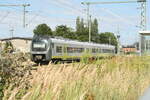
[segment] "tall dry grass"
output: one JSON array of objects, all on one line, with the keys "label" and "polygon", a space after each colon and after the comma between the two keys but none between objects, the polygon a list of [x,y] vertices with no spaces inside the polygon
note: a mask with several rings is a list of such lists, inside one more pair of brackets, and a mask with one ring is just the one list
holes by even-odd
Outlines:
[{"label": "tall dry grass", "polygon": [[49,64],[48,66],[44,66],[38,67],[38,69],[37,70],[32,72],[33,76],[34,77],[30,80],[30,84],[33,86],[23,98],[25,100],[136,100],[142,95],[144,91],[150,84],[150,57],[139,57],[135,56],[133,57],[115,57],[111,59],[99,60],[91,64],[78,63],[66,64],[61,64],[57,65]]}]

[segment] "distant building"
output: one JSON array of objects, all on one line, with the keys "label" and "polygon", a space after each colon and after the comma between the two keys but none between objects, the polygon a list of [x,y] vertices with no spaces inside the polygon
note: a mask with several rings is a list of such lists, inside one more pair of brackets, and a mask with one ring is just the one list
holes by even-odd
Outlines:
[{"label": "distant building", "polygon": [[122,49],[122,53],[123,52],[126,54],[132,53],[136,53],[137,52],[137,48],[135,47],[123,47]]},{"label": "distant building", "polygon": [[13,47],[15,50],[16,51],[26,52],[30,52],[30,47],[32,39],[33,38],[28,38],[16,37],[12,37],[14,38],[10,38],[0,39],[0,43],[3,45],[4,44],[8,41],[10,41],[12,43]]},{"label": "distant building", "polygon": [[140,51],[141,55],[150,55],[150,31],[141,31],[139,32],[140,34],[140,39],[139,43],[140,41],[139,48],[140,46]]}]

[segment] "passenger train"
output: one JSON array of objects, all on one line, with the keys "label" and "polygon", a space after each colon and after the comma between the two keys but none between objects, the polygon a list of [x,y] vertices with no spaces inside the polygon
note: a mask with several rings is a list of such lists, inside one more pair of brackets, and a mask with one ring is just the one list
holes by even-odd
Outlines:
[{"label": "passenger train", "polygon": [[48,62],[52,60],[61,60],[78,59],[78,61],[81,57],[88,54],[91,57],[97,57],[101,55],[102,54],[114,54],[115,52],[115,46],[104,44],[100,44],[84,42],[75,41],[75,40],[52,38],[48,36],[39,36],[35,35],[33,38],[31,45],[31,60],[37,63],[42,61]]}]

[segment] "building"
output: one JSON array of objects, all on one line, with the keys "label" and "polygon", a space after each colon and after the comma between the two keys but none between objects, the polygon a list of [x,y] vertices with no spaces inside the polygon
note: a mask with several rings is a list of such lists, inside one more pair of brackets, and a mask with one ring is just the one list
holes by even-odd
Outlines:
[{"label": "building", "polygon": [[136,53],[137,52],[137,48],[132,46],[128,46],[126,47],[122,47],[122,52],[126,54],[132,53]]},{"label": "building", "polygon": [[150,55],[150,31],[141,31],[139,32],[140,36],[140,45],[139,46],[140,50],[140,54],[143,55]]},{"label": "building", "polygon": [[0,39],[0,43],[2,44],[2,48],[6,42],[9,41],[12,43],[13,47],[15,50],[15,51],[26,52],[30,52],[30,47],[32,39],[33,38],[28,38],[16,37],[12,37],[14,38],[10,38]]}]

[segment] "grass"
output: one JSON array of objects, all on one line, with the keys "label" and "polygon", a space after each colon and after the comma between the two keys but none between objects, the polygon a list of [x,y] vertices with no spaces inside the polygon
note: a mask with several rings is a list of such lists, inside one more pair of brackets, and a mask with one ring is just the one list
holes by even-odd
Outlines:
[{"label": "grass", "polygon": [[32,87],[33,88],[30,88],[27,94],[23,96],[24,100],[137,100],[143,93],[145,89],[149,87],[150,83],[149,76],[150,78],[150,57],[127,56],[119,56],[111,59],[106,59],[98,60],[90,64],[83,63],[61,64],[57,65],[49,64],[48,66],[44,66],[38,67],[37,71],[32,71],[32,79],[30,79],[30,83]]}]

